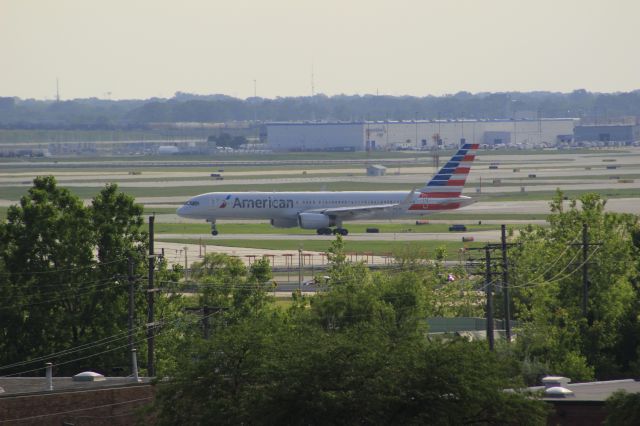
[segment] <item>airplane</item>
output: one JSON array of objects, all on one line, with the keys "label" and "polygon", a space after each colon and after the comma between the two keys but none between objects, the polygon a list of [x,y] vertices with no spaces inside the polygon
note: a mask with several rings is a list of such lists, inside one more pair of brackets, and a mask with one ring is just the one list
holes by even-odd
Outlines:
[{"label": "airplane", "polygon": [[315,229],[318,235],[340,234],[344,236],[348,235],[348,230],[343,227],[343,222],[351,220],[391,219],[421,216],[459,208],[473,203],[472,198],[461,195],[479,144],[464,144],[438,172],[418,191],[331,191],[309,192],[213,192],[198,195],[190,199],[177,209],[177,214],[182,217],[196,219],[203,219],[211,223],[211,235],[218,235],[216,219],[269,219],[273,227],[284,228],[299,227],[305,229]]}]

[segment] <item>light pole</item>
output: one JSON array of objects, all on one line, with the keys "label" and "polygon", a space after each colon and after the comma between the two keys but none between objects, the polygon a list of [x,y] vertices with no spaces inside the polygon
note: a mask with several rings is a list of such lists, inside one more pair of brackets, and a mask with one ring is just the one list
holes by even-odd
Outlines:
[{"label": "light pole", "polygon": [[302,248],[299,248],[298,251],[299,256],[298,260],[299,278],[299,289],[300,293],[302,289],[302,282],[303,278],[302,271],[302,255],[303,251]]},{"label": "light pole", "polygon": [[415,140],[416,150],[419,150],[418,137],[418,122],[417,115],[418,117],[418,112],[416,112],[414,113],[415,131]]}]

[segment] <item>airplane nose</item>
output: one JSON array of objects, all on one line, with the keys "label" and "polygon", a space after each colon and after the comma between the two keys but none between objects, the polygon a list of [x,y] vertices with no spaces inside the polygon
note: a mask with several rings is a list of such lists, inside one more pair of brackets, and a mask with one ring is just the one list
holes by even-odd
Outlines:
[{"label": "airplane nose", "polygon": [[184,216],[185,210],[186,210],[186,206],[184,205],[177,208],[176,213],[179,216]]}]

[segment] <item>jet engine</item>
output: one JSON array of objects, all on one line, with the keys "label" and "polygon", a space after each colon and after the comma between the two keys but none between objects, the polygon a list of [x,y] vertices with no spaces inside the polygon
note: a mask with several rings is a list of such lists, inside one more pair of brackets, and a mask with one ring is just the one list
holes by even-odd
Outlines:
[{"label": "jet engine", "polygon": [[301,228],[306,229],[314,229],[327,228],[335,225],[335,221],[328,216],[324,214],[320,213],[300,213],[298,216],[298,223]]},{"label": "jet engine", "polygon": [[295,218],[291,219],[285,218],[274,218],[276,219],[271,219],[270,222],[273,227],[280,228],[290,228],[298,226],[298,222]]}]

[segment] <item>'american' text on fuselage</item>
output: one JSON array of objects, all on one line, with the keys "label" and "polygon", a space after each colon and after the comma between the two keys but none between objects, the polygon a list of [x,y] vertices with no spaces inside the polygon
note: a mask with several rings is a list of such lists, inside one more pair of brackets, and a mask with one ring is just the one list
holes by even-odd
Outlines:
[{"label": "'american' text on fuselage", "polygon": [[235,198],[232,208],[293,208],[294,204],[293,200],[289,199],[273,199],[269,198],[265,199],[245,199]]}]

